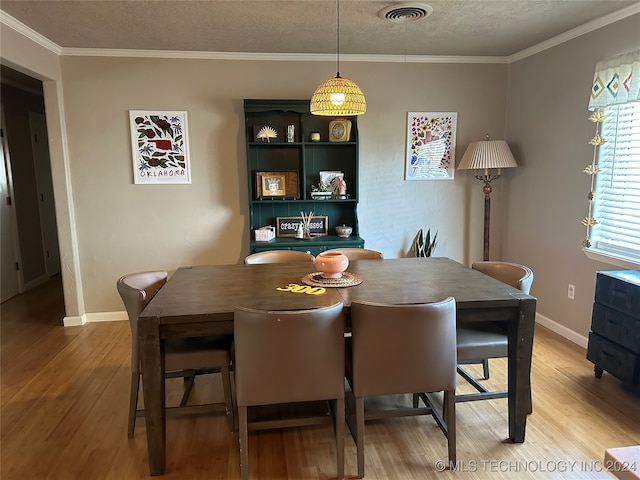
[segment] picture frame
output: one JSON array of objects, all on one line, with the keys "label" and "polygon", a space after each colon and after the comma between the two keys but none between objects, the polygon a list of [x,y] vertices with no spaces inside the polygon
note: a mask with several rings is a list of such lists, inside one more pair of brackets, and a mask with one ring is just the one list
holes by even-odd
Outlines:
[{"label": "picture frame", "polygon": [[134,184],[191,184],[191,172],[187,133],[187,111],[153,111],[129,110],[129,116],[131,135],[133,172]]},{"label": "picture frame", "polygon": [[405,180],[453,180],[455,171],[455,156],[457,117],[457,112],[408,112],[407,119],[407,137],[405,167]]},{"label": "picture frame", "polygon": [[275,174],[265,175],[261,177],[261,196],[267,197],[274,196],[284,196],[286,191],[286,176],[283,174]]},{"label": "picture frame", "polygon": [[[285,217],[276,217],[276,237],[295,237],[299,225],[303,220],[302,216],[289,216]],[[310,227],[310,234],[312,237],[327,236],[329,231],[328,224],[328,216],[318,216],[314,215],[311,220]]]},{"label": "picture frame", "polygon": [[299,172],[295,170],[281,170],[276,171],[255,171],[255,198],[259,200],[266,196],[272,199],[276,196],[272,195],[263,195],[263,178],[271,176],[284,175],[285,179],[284,186],[284,192],[281,196],[292,199],[300,199],[299,182]]},{"label": "picture frame", "polygon": [[319,174],[321,184],[330,185],[332,194],[339,194],[339,185],[336,179],[340,178],[344,180],[344,173],[340,171],[320,171]]}]

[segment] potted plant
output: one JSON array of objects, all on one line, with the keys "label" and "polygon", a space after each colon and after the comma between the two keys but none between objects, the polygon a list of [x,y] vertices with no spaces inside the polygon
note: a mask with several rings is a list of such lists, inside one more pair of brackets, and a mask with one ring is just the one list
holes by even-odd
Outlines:
[{"label": "potted plant", "polygon": [[432,254],[437,244],[437,232],[431,237],[430,229],[427,230],[426,234],[423,235],[423,231],[424,230],[420,229],[417,234],[414,240],[413,248],[415,257],[430,257]]}]

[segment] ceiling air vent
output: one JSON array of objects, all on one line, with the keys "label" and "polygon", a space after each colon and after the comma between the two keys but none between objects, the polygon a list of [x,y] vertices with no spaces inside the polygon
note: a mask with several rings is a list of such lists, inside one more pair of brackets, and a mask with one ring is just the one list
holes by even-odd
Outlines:
[{"label": "ceiling air vent", "polygon": [[416,21],[427,17],[432,13],[433,9],[430,5],[423,3],[397,3],[384,8],[378,13],[379,17],[394,22]]}]

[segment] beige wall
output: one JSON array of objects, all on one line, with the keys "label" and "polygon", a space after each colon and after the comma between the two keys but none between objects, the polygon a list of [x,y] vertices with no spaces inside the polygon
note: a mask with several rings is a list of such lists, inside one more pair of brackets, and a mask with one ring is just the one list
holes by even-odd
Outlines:
[{"label": "beige wall", "polygon": [[[248,251],[247,211],[242,104],[242,98],[308,98],[318,83],[334,74],[332,63],[145,59],[94,57],[61,57],[62,82],[45,84],[46,116],[57,124],[50,137],[59,219],[68,315],[96,314],[123,310],[114,287],[115,278],[126,272],[150,268],[174,269],[181,264],[239,263]],[[492,198],[492,258],[517,261],[531,265],[537,275],[531,292],[539,298],[539,312],[577,336],[585,335],[589,322],[595,270],[614,267],[586,260],[579,247],[584,233],[579,221],[585,214],[588,179],[580,172],[592,153],[587,143],[594,130],[587,118],[586,105],[593,67],[598,59],[637,47],[638,15],[510,65],[466,64],[343,63],[340,73],[359,82],[368,99],[368,113],[360,118],[360,229],[368,247],[382,250],[387,257],[405,256],[418,227],[439,230],[440,243],[436,253],[467,263],[481,258],[482,214],[481,184],[467,172],[457,172],[454,181],[403,182],[406,111],[454,111],[458,112],[457,162],[471,140],[507,137],[520,165],[495,182]],[[193,179],[192,185],[166,186],[133,185],[128,114],[129,109],[187,110]],[[567,282],[576,284],[576,301],[565,300]],[[68,288],[66,279],[78,282]]]},{"label": "beige wall", "polygon": [[[588,120],[587,106],[596,61],[640,48],[640,15],[635,15],[509,66],[507,137],[520,164],[509,182],[508,209],[504,225],[502,257],[506,260],[520,261],[530,266],[536,274],[531,293],[538,298],[537,312],[586,338],[589,329],[597,270],[614,270],[618,267],[588,259],[580,248],[586,232],[580,221],[587,215],[587,196],[590,186],[590,177],[582,172],[592,159],[593,149],[588,143],[595,133],[594,124]],[[567,298],[568,283],[575,284],[575,301]]]},{"label": "beige wall", "polygon": [[[62,64],[66,119],[81,269],[87,313],[121,310],[120,300],[113,286],[116,278],[126,272],[156,268],[172,270],[184,264],[240,263],[248,251],[247,189],[242,98],[309,98],[317,83],[334,74],[330,63],[63,57]],[[468,228],[470,213],[480,213],[481,191],[479,181],[469,193],[469,175],[459,174],[454,181],[403,181],[406,117],[408,111],[458,111],[458,157],[470,141],[483,137],[486,131],[498,138],[504,127],[506,65],[472,65],[353,63],[342,66],[343,74],[357,80],[368,98],[368,113],[359,119],[360,149],[360,229],[368,247],[379,249],[388,257],[406,256],[416,231],[422,227],[439,230],[440,243],[436,253],[467,262],[469,244],[477,257],[480,251],[480,224],[475,219]],[[192,185],[133,185],[131,147],[128,114],[129,109],[187,110],[192,173]]]}]

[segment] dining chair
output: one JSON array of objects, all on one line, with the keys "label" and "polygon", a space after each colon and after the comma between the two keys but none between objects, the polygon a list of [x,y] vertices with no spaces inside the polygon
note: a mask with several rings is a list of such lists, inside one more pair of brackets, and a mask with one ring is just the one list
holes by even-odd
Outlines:
[{"label": "dining chair", "polygon": [[[431,415],[447,438],[449,462],[456,463],[455,389],[456,385],[456,304],[453,296],[442,301],[433,303],[397,305],[355,301],[351,303],[352,342],[347,343],[346,362],[346,376],[355,400],[355,425],[352,412],[347,414],[347,423],[356,443],[358,478],[364,477],[365,420],[400,416]],[[379,410],[365,409],[365,397],[395,395],[412,393],[413,407]],[[427,392],[444,392],[444,415],[440,414],[429,399]],[[419,407],[419,400],[423,401],[425,407]]]},{"label": "dining chair", "polygon": [[[489,358],[508,358],[508,338],[506,330],[499,325],[491,323],[470,321],[459,324],[457,330],[458,373],[478,391],[474,393],[457,395],[456,401],[461,402],[499,398],[504,398],[508,396],[508,390],[490,391],[475,377],[460,365],[482,363],[483,367],[483,380],[489,379]],[[523,265],[508,262],[492,261],[473,262],[472,268],[520,290],[524,293],[529,293],[533,279],[533,273],[531,269]]]},{"label": "dining chair", "polygon": [[336,249],[328,250],[328,252],[340,252],[344,254],[349,260],[370,259],[383,259],[383,254],[380,252],[375,250],[360,248],[338,248]]},{"label": "dining chair", "polygon": [[335,426],[338,480],[344,478],[344,416],[345,412],[343,314],[341,302],[331,306],[309,310],[289,311],[273,311],[255,310],[238,307],[234,315],[235,371],[236,395],[238,408],[241,479],[246,480],[249,474],[248,453],[248,430],[283,428],[323,423],[330,420],[329,415],[322,418],[295,418],[266,420],[256,423],[248,421],[248,407],[314,401],[335,400]]},{"label": "dining chair", "polygon": [[258,264],[275,263],[298,262],[314,262],[315,258],[313,255],[307,252],[292,250],[269,250],[248,255],[243,262],[246,264]]},{"label": "dining chair", "polygon": [[[235,431],[235,412],[230,381],[231,349],[232,340],[229,335],[212,336],[165,340],[165,378],[183,377],[185,382],[184,391],[179,406],[166,408],[172,412],[199,413],[222,412],[226,414],[230,430]],[[138,331],[138,315],[166,282],[168,276],[166,271],[146,271],[124,275],[117,280],[117,288],[127,312],[132,335],[131,358],[131,375],[128,426],[128,437],[132,438],[134,434],[136,417],[144,415],[144,409],[138,409],[138,399],[142,372],[139,356]],[[197,374],[221,373],[224,396],[224,403],[215,403],[203,405],[186,405]]]}]

